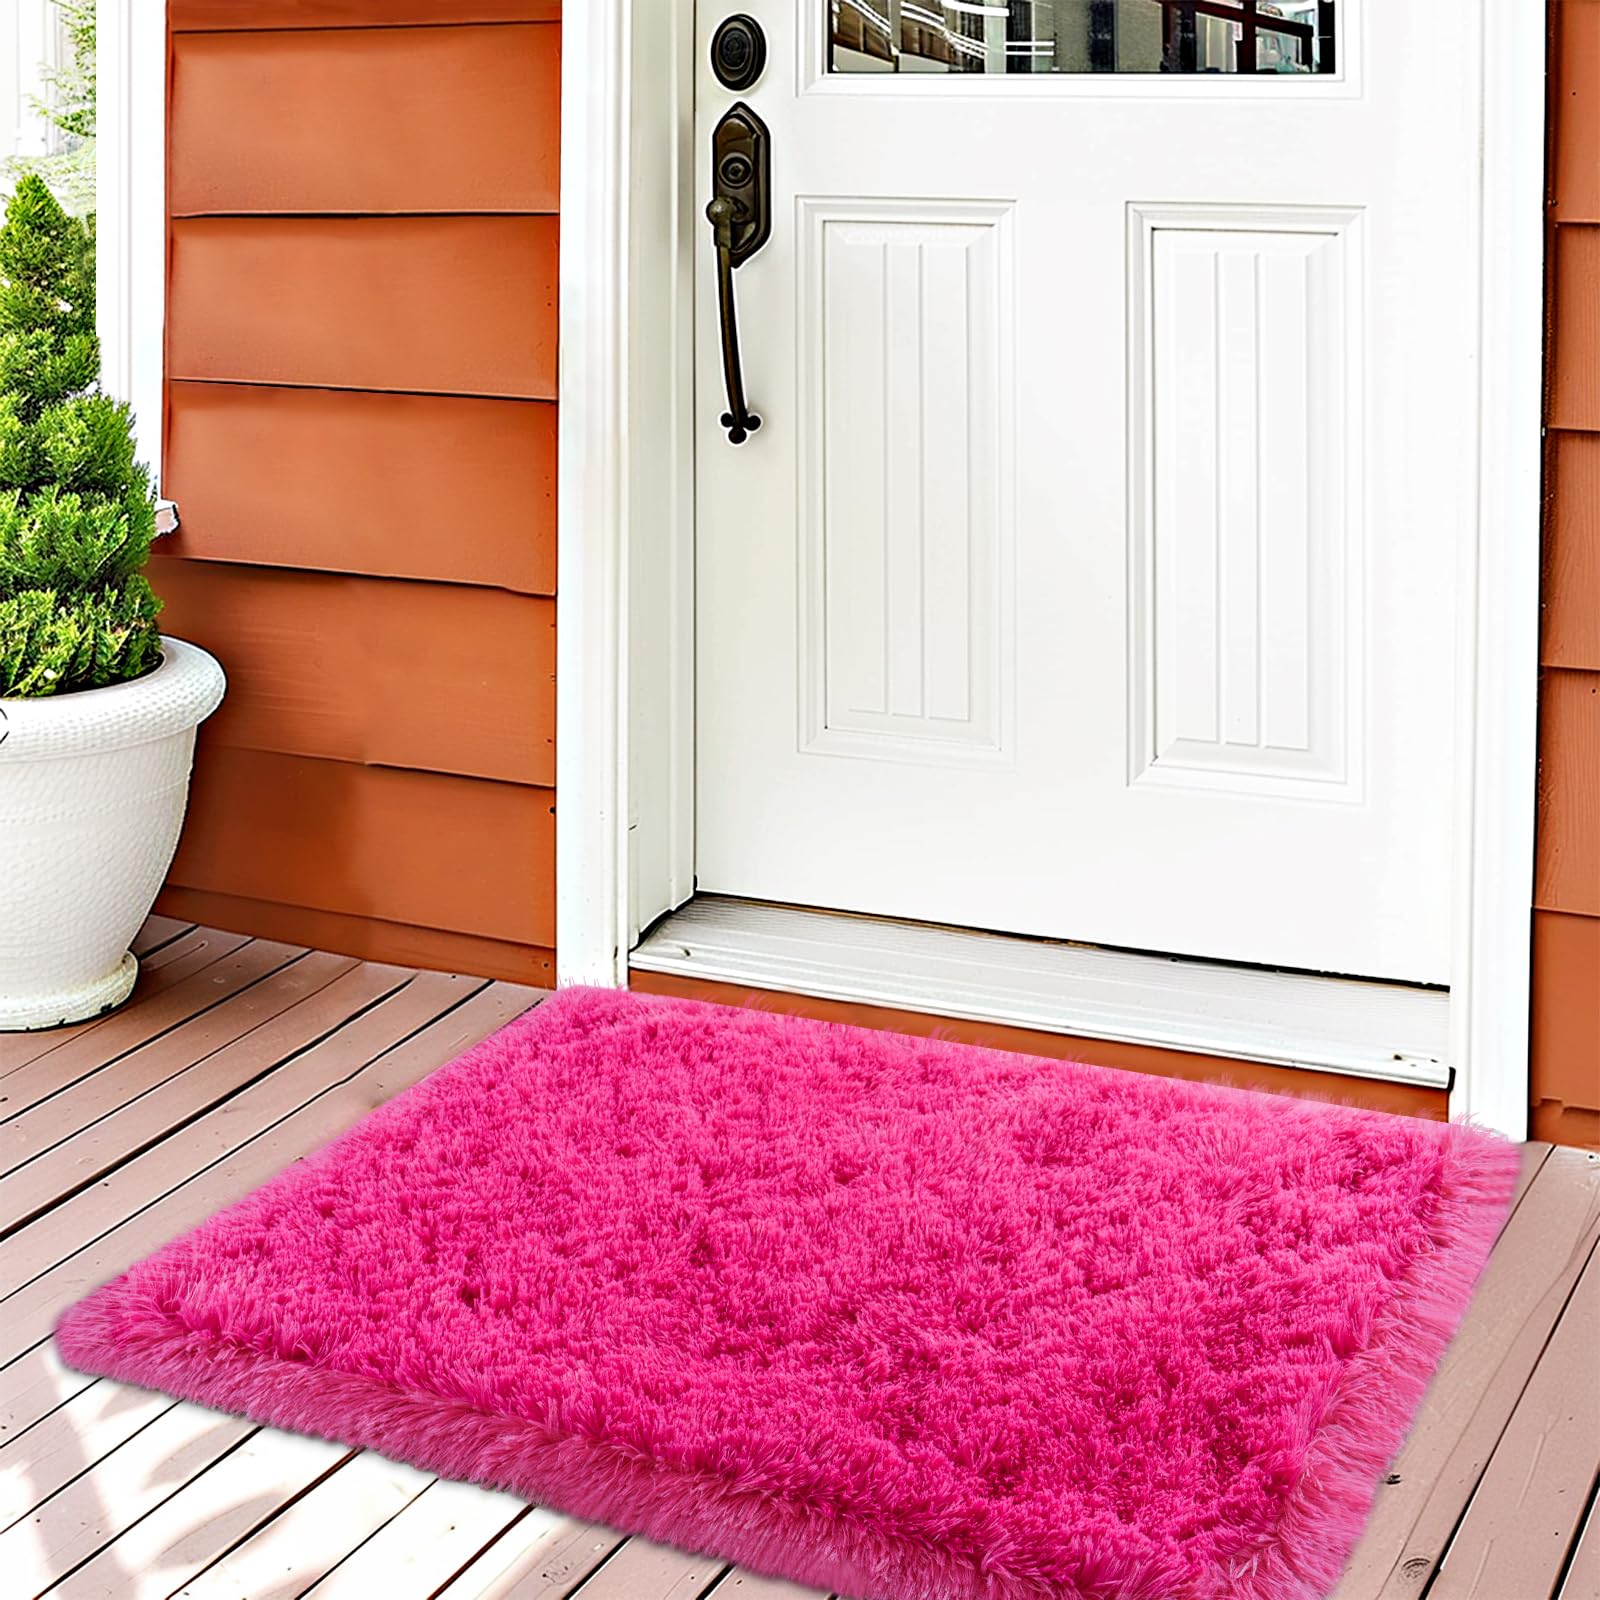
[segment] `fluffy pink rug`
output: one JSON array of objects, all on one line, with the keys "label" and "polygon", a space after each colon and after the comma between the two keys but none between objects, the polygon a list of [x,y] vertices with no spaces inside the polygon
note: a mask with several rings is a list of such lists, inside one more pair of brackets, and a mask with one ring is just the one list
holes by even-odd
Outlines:
[{"label": "fluffy pink rug", "polygon": [[1284,1600],[1322,1593],[1338,1573],[1502,1222],[1519,1160],[1514,1147],[1475,1131],[751,1012],[595,991],[568,991],[455,1062],[232,1208],[70,1309],[56,1335],[69,1364],[515,1491],[560,1509],[869,1600]]}]

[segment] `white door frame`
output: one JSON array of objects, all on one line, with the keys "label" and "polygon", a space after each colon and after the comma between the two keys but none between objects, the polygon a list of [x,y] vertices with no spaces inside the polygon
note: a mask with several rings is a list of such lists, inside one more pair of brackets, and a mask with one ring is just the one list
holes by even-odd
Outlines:
[{"label": "white door frame", "polygon": [[102,353],[102,383],[109,392],[132,403],[139,455],[159,485],[161,465],[166,254],[166,9],[130,0],[96,0],[97,119],[96,156],[96,318]]},{"label": "white door frame", "polygon": [[[559,982],[623,986],[641,903],[649,915],[685,900],[693,889],[693,598],[692,319],[694,0],[589,0],[566,10],[563,47],[557,830],[557,961]],[[1538,633],[1543,306],[1544,18],[1535,0],[1477,0],[1483,18],[1478,63],[1484,122],[1479,211],[1480,455],[1476,536],[1460,582],[1457,849],[1452,1111],[1518,1139],[1526,1136]]]}]

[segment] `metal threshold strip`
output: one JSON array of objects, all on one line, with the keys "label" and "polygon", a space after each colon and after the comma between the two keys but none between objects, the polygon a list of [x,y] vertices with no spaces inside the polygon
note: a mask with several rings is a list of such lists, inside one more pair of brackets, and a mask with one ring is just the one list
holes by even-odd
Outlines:
[{"label": "metal threshold strip", "polygon": [[703,895],[661,920],[631,953],[630,966],[640,970],[1066,1034],[1447,1089],[1450,999],[1446,990],[1222,964]]}]

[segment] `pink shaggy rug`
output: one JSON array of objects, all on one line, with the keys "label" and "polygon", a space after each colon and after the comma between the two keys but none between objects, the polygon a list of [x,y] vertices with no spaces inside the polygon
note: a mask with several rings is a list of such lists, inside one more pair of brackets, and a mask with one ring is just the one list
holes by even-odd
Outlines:
[{"label": "pink shaggy rug", "polygon": [[1322,1594],[1336,1577],[1504,1218],[1519,1160],[1515,1147],[1473,1130],[706,1005],[578,989],[549,1001],[236,1205],[67,1312],[56,1336],[69,1364],[516,1492],[568,1512],[868,1600],[1284,1600]]}]

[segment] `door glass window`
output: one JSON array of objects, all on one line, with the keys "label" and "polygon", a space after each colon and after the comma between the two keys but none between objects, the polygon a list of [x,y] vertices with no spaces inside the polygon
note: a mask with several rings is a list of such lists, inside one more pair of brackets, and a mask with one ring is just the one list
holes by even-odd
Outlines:
[{"label": "door glass window", "polygon": [[935,73],[1296,74],[1331,73],[1335,68],[1335,0],[831,0],[830,69],[834,73]]}]

